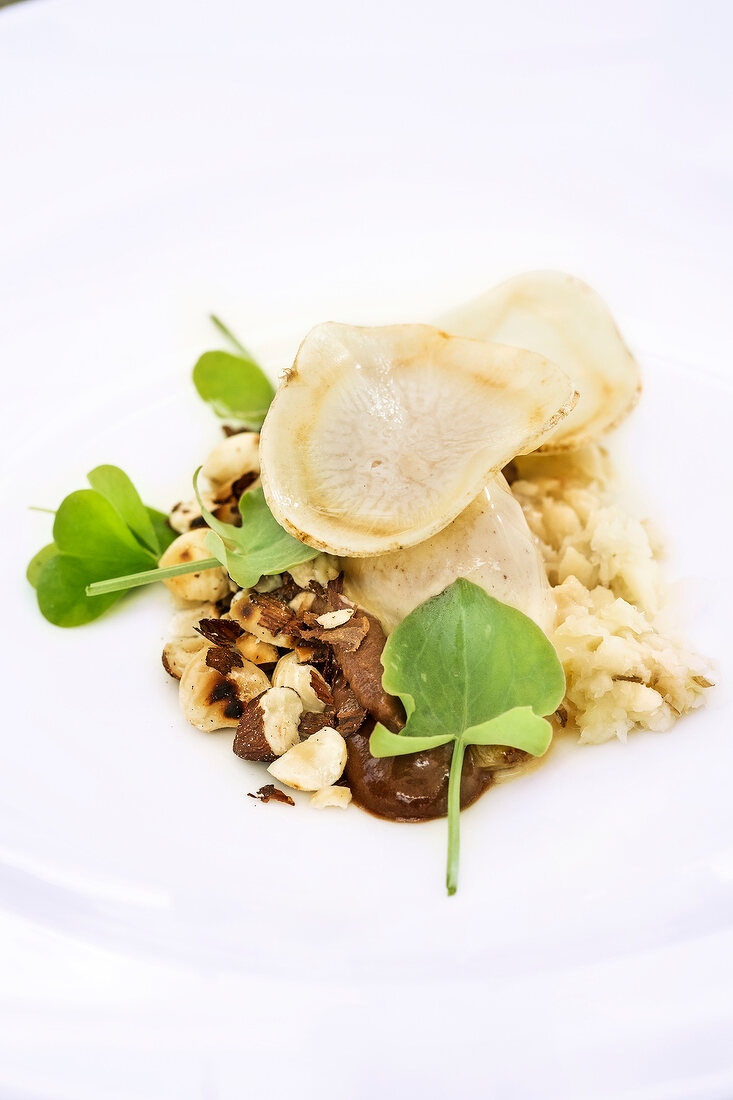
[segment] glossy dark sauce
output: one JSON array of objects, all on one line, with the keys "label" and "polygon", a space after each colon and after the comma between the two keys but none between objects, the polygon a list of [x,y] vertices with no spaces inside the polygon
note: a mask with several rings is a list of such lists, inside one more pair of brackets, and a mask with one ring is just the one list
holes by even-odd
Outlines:
[{"label": "glossy dark sauce", "polygon": [[[367,722],[360,731],[347,738],[348,756],[344,779],[351,790],[354,803],[376,816],[399,822],[418,822],[446,816],[449,772],[452,754],[452,744],[428,751],[390,758],[374,759],[369,750],[369,739],[374,722]],[[477,800],[495,781],[493,769],[478,767],[473,760],[471,753],[467,751],[464,761],[461,786],[461,809],[465,808]]]}]

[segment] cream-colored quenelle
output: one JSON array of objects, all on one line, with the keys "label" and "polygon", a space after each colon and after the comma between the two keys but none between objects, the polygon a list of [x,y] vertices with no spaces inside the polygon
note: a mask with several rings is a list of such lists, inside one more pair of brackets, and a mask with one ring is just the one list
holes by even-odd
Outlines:
[{"label": "cream-colored quenelle", "polygon": [[293,535],[317,549],[351,557],[384,553],[418,544],[443,529],[469,505],[489,479],[516,455],[536,449],[577,401],[576,391],[563,371],[536,352],[451,336],[423,324],[365,328],[331,323],[317,326],[306,337],[269,410],[261,434],[260,458],[263,489],[273,516]]},{"label": "cream-colored quenelle", "polygon": [[554,627],[555,603],[539,551],[522,512],[502,475],[497,475],[481,492],[462,514],[439,533],[414,547],[378,556],[340,559],[344,574],[344,590],[347,597],[377,616],[387,632],[394,629],[408,613],[429,597],[438,593],[458,577],[464,577],[483,587],[490,595],[524,612],[549,634]]},{"label": "cream-colored quenelle", "polygon": [[618,331],[606,305],[595,291],[579,279],[556,272],[533,272],[517,276],[497,286],[472,302],[441,317],[439,323],[446,330],[461,336],[493,341],[532,350],[548,358],[568,375],[580,397],[573,411],[550,432],[542,443],[542,450],[549,452],[580,447],[595,440],[622,421],[637,401],[641,387],[639,368]]}]

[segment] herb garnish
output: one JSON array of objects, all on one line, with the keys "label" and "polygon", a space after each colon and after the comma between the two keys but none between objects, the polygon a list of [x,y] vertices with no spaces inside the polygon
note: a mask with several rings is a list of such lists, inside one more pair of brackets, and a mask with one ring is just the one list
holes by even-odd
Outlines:
[{"label": "herb garnish", "polygon": [[250,428],[257,429],[261,426],[274,395],[274,388],[254,358],[221,321],[211,314],[212,321],[238,351],[238,355],[223,351],[211,351],[203,354],[193,368],[193,382],[201,398],[209,404],[217,416],[238,421]]},{"label": "herb garnish", "polygon": [[27,578],[36,590],[39,607],[45,618],[55,625],[66,627],[81,625],[97,618],[120,597],[120,593],[89,597],[86,589],[92,582],[153,566],[176,535],[167,525],[163,514],[145,506],[131,481],[123,471],[113,466],[100,466],[89,473],[88,479],[93,488],[73,492],[63,500],[55,515],[53,530],[54,541],[36,554],[27,568]]},{"label": "herb garnish", "polygon": [[198,489],[199,467],[194,476],[194,487],[204,519],[211,529],[205,542],[213,557],[157,569],[150,569],[89,584],[88,595],[101,595],[125,590],[191,572],[198,572],[223,565],[234,581],[243,588],[251,588],[264,576],[270,576],[286,571],[292,566],[311,560],[318,555],[319,551],[298,541],[286,532],[275,520],[266,502],[261,488],[246,491],[239,500],[239,511],[243,521],[240,527],[218,520],[203,504]]},{"label": "herb garnish", "polygon": [[292,566],[311,560],[317,556],[319,551],[297,540],[280,526],[269,509],[261,486],[243,493],[239,502],[239,511],[243,521],[240,527],[219,520],[203,505],[198,488],[199,467],[194,476],[194,487],[202,514],[211,530],[207,536],[206,545],[213,555],[225,568],[234,581],[243,588],[251,588],[263,576],[275,575],[287,570]]},{"label": "herb garnish", "polygon": [[384,689],[402,699],[408,720],[400,734],[394,734],[378,723],[371,736],[370,749],[375,757],[399,756],[454,742],[448,789],[448,830],[447,891],[451,896],[457,889],[459,847],[460,781],[466,748],[471,745],[498,745],[518,748],[538,757],[546,751],[552,739],[552,728],[543,716],[555,712],[565,692],[564,672],[554,649],[540,628],[527,616],[489,596],[481,587],[461,578],[417,608],[389,636],[382,655]]}]

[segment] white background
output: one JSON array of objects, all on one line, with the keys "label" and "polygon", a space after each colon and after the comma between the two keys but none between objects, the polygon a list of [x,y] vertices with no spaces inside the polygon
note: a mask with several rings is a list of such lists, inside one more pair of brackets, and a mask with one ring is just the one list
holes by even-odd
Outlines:
[{"label": "white background", "polygon": [[[285,3],[35,0],[0,11],[0,367],[3,389],[3,453],[12,504],[25,504],[32,457],[46,447],[50,497],[33,502],[53,506],[73,461],[63,443],[100,407],[129,409],[141,387],[175,388],[209,339],[205,313],[216,309],[273,368],[286,362],[299,335],[318,320],[423,320],[523,268],[558,267],[587,278],[608,300],[635,352],[700,370],[729,379],[733,168],[730,51],[733,7],[726,2],[504,3]],[[421,975],[376,989],[327,978],[317,994],[306,985],[236,977],[224,966],[199,968],[142,958],[6,913],[2,916],[0,1019],[8,1038],[0,1083],[11,1098],[236,1097],[276,1074],[274,1096],[299,1086],[306,1096],[410,1096],[416,1080],[427,1096],[492,1094],[502,1097],[731,1097],[731,937],[724,929],[678,948],[566,970],[540,989],[528,977],[500,986],[448,974],[439,990]],[[135,480],[154,498],[159,473],[145,469]],[[704,431],[697,424],[695,461],[705,467]],[[35,528],[17,536],[26,552],[41,538]],[[18,837],[0,837],[11,866]],[[15,700],[3,738],[16,728]]]}]

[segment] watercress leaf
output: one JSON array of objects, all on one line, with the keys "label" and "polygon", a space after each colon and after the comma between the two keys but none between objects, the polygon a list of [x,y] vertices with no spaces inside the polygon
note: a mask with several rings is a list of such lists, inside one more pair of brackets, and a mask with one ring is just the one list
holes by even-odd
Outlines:
[{"label": "watercress leaf", "polygon": [[240,532],[244,543],[239,545],[248,555],[262,564],[262,575],[271,575],[285,571],[290,567],[313,559],[320,554],[318,550],[301,542],[282,528],[272,514],[265,499],[263,489],[260,487],[243,494],[238,505],[242,519],[242,527],[233,529]]},{"label": "watercress leaf", "polygon": [[114,568],[102,576],[113,576],[150,567],[150,563],[157,564],[157,557],[143,548],[108,500],[94,489],[76,491],[63,500],[56,514],[53,528],[54,540],[60,552],[72,557],[98,561]]},{"label": "watercress leaf", "polygon": [[199,471],[194,474],[194,488],[204,518],[212,530],[206,541],[207,548],[227,569],[232,579],[243,588],[252,587],[263,576],[278,574],[297,564],[311,560],[318,555],[319,551],[300,542],[283,529],[274,518],[266,502],[262,488],[251,490],[243,494],[239,503],[242,525],[237,527],[219,520],[204,506],[199,493],[197,482]]},{"label": "watercress leaf", "polygon": [[382,655],[384,690],[401,697],[409,718],[401,736],[427,736],[445,732],[456,736],[513,708],[529,706],[540,716],[553,712],[564,696],[564,675],[558,657],[545,635],[528,617],[488,595],[481,587],[461,578],[417,608],[389,636]]},{"label": "watercress leaf", "polygon": [[130,478],[124,471],[113,465],[100,465],[86,475],[90,485],[110,503],[121,518],[148,550],[157,555],[162,552],[157,535],[149,514]]},{"label": "watercress leaf", "polygon": [[50,543],[39,551],[31,560],[26,571],[26,576],[31,585],[36,588],[43,568],[47,561],[59,553],[55,543]]},{"label": "watercress leaf", "polygon": [[429,736],[408,736],[393,733],[380,723],[376,723],[370,738],[370,752],[375,757],[387,757],[415,753],[445,745],[454,738],[450,734]]},{"label": "watercress leaf", "polygon": [[471,727],[464,731],[462,738],[466,744],[485,745],[500,745],[523,750],[535,756],[541,756],[547,751],[552,739],[552,728],[549,722],[544,718],[537,716],[530,706],[513,708],[499,716],[479,725]]},{"label": "watercress leaf", "polygon": [[95,580],[103,579],[108,575],[96,560],[77,558],[58,553],[48,559],[42,569],[36,586],[37,598],[40,611],[49,622],[59,627],[73,627],[85,624],[97,618],[121,597],[122,592],[92,597],[86,595],[86,585]]},{"label": "watercress leaf", "polygon": [[448,830],[447,887],[449,895],[457,891],[461,776],[465,750],[470,743],[510,745],[540,756],[548,748],[553,731],[543,717],[559,707],[565,688],[564,674],[555,650],[540,629],[525,615],[489,596],[483,589],[464,579],[460,579],[415,609],[389,637],[382,653],[384,689],[402,699],[408,719],[401,734],[385,736],[389,732],[375,726],[369,745],[375,757],[399,753],[401,741],[424,748],[432,740],[454,741],[449,777],[447,803]]},{"label": "watercress leaf", "polygon": [[173,530],[169,524],[167,515],[147,505],[146,510],[151,521],[160,548],[159,552],[161,555],[178,536],[177,532]]},{"label": "watercress leaf", "polygon": [[223,351],[212,351],[203,354],[193,368],[193,381],[198,393],[213,409],[217,416],[236,419],[252,427],[260,427],[274,396],[274,388],[258,364],[248,356],[239,356]]}]

